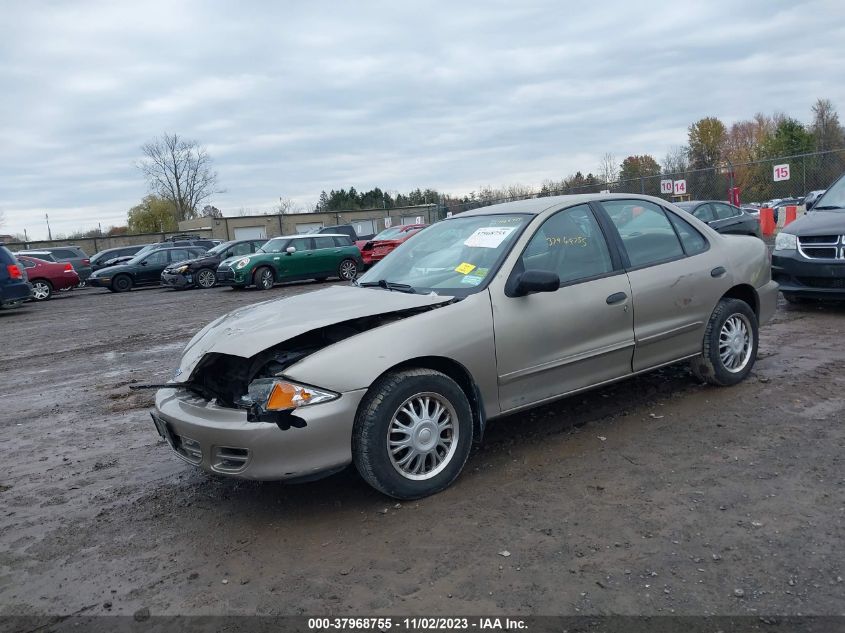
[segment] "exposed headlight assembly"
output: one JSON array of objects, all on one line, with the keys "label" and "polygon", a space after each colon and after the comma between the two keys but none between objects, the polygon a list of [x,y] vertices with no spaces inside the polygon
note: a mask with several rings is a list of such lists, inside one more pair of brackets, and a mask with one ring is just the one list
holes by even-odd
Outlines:
[{"label": "exposed headlight assembly", "polygon": [[259,418],[262,412],[288,412],[303,407],[330,401],[338,398],[340,394],[333,392],[293,382],[280,378],[260,378],[253,381],[249,386],[247,395],[241,398],[240,405],[253,411]]},{"label": "exposed headlight assembly", "polygon": [[185,273],[189,269],[188,265],[184,265],[175,269],[173,272],[181,274]]},{"label": "exposed headlight assembly", "polygon": [[779,232],[775,240],[774,250],[795,250],[797,247],[797,239],[796,235],[782,232]]}]

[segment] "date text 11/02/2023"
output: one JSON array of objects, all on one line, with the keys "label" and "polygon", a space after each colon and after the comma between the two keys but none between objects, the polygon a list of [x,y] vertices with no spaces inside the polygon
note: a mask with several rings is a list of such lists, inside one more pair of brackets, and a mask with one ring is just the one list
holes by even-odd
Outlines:
[{"label": "date text 11/02/2023", "polygon": [[314,631],[332,631],[336,630],[359,631],[415,631],[419,630],[434,631],[459,630],[499,630],[503,631],[522,630],[527,629],[527,624],[524,619],[501,617],[406,617],[402,618],[384,617],[337,617],[333,618],[308,618],[308,629]]}]

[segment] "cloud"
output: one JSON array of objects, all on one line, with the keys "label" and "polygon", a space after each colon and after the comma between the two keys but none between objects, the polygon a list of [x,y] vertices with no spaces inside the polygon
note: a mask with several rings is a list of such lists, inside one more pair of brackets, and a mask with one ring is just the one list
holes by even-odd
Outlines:
[{"label": "cloud", "polygon": [[816,97],[826,97],[845,108],[845,86],[835,80],[845,61],[845,5],[827,0],[793,3],[786,0],[681,4],[651,1],[586,4],[574,8],[558,2],[271,3],[233,4],[224,0],[123,3],[81,0],[70,4],[47,2],[10,3],[0,24],[0,171],[0,207],[7,220],[2,232],[29,230],[30,236],[46,236],[45,211],[55,233],[120,222],[146,191],[135,165],[143,143],[167,130],[198,140],[208,146],[226,192],[213,201],[221,209],[270,208],[281,195],[305,204],[314,201],[322,190],[350,186],[404,191],[419,185],[462,194],[489,185],[518,182],[533,185],[580,170],[595,170],[603,153],[664,155],[670,146],[685,143],[687,125],[703,116],[719,116],[727,123],[759,112],[781,111],[805,121]]}]

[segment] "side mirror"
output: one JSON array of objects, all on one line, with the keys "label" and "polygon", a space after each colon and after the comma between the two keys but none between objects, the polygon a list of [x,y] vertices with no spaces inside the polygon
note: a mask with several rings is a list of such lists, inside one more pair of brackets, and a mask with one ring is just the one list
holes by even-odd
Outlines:
[{"label": "side mirror", "polygon": [[286,253],[289,255],[290,255],[296,252],[296,247],[292,246],[288,246],[286,249]]},{"label": "side mirror", "polygon": [[532,293],[545,292],[554,292],[558,290],[560,286],[560,280],[558,274],[550,271],[530,269],[522,273],[517,282],[514,293],[515,296],[524,296]]}]

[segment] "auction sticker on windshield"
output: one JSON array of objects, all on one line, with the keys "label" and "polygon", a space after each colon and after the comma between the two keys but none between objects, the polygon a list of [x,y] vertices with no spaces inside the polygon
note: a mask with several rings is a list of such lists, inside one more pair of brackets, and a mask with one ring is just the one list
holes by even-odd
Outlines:
[{"label": "auction sticker on windshield", "polygon": [[516,228],[514,227],[483,227],[478,229],[465,240],[464,245],[468,247],[485,248],[498,248],[501,244]]}]

